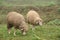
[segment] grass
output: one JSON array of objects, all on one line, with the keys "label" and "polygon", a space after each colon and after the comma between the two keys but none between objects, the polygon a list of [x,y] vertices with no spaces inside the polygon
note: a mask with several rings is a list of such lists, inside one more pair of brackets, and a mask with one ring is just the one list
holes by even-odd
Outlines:
[{"label": "grass", "polygon": [[35,0],[0,0],[0,4],[3,6],[17,6],[24,5],[28,5],[41,6],[46,6],[50,4],[57,4],[57,0],[37,0],[39,1]]},{"label": "grass", "polygon": [[[4,1],[4,0],[0,0],[0,4],[2,7],[0,7],[1,10],[0,10],[0,40],[60,40],[60,22],[58,20],[56,21],[56,20],[53,20],[53,21],[48,22],[48,24],[44,25],[42,27],[36,26],[35,30],[33,31],[31,29],[28,32],[26,36],[24,36],[22,35],[21,31],[18,30],[16,30],[17,32],[16,33],[17,35],[15,36],[13,35],[13,32],[14,32],[14,28],[12,28],[10,36],[7,31],[7,25],[3,23],[6,23],[6,18],[5,17],[6,17],[6,15],[9,11],[17,11],[20,12],[20,8],[23,13],[28,12],[29,9],[29,7],[26,7],[26,6],[34,6],[35,7],[35,6],[52,6],[54,5],[57,4],[57,1],[56,0],[49,0],[47,1],[47,0],[43,0],[41,1],[41,0],[39,0],[37,1],[37,0],[26,0],[24,1],[24,0],[6,0]],[[46,8],[45,7],[41,8],[41,10],[43,14],[42,13],[43,17],[42,17],[44,21],[46,19],[48,21],[47,19],[51,18],[51,19],[53,19],[57,17],[57,18],[60,18],[60,15],[55,12],[57,10],[54,8],[54,9],[52,9],[53,7],[51,8],[53,12],[51,13],[50,11],[48,14],[51,14],[51,16],[50,15],[46,16],[47,15],[47,11],[49,9],[49,7]],[[58,9],[58,12],[60,13],[60,9]],[[45,11],[44,9],[47,9],[46,12],[44,12]],[[10,7],[10,6],[14,6],[14,7]],[[53,14],[53,13],[56,13],[56,14]],[[56,24],[59,24],[59,25],[56,25]],[[54,25],[55,22],[56,24]],[[16,6],[18,6],[17,8]],[[46,17],[44,17],[45,15]],[[57,16],[54,16],[57,15]],[[7,6],[5,7],[5,6]],[[22,6],[24,6],[22,7]],[[4,6],[4,7],[3,7]],[[21,6],[21,7],[20,6]],[[38,9],[37,10],[38,10]],[[39,9],[40,10],[40,9]],[[53,14],[53,15],[52,14]],[[44,19],[45,18],[45,19]],[[46,18],[47,18],[47,19]],[[51,25],[52,24],[52,25]]]},{"label": "grass", "polygon": [[60,40],[60,26],[54,25],[43,25],[42,27],[36,26],[35,30],[34,31],[34,32],[30,29],[27,34],[26,36],[22,36],[22,34],[19,30],[15,30],[17,31],[16,34],[18,35],[14,36],[13,34],[14,30],[14,28],[12,28],[10,36],[9,33],[8,35],[7,29],[5,24],[0,24],[0,40]]}]

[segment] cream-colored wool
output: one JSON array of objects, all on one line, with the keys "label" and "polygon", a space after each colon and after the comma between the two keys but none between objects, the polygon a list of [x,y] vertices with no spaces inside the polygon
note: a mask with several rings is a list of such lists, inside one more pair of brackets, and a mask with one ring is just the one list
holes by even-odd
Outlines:
[{"label": "cream-colored wool", "polygon": [[26,17],[27,15],[27,21],[32,24],[35,25],[37,24],[42,25],[42,20],[40,16],[36,11],[32,10],[31,10],[27,13]]},{"label": "cream-colored wool", "polygon": [[[16,12],[9,12],[7,16],[7,25],[8,31],[13,27],[16,29],[20,29],[23,33],[24,36],[24,32],[27,32],[28,31],[28,27],[27,23],[26,23],[24,18],[23,15],[20,14]],[[14,34],[15,36],[15,33]]]}]

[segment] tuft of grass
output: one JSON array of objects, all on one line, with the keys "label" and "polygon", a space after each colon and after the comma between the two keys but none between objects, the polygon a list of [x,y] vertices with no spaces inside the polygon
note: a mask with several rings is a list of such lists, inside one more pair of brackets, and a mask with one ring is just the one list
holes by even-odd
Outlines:
[{"label": "tuft of grass", "polygon": [[56,25],[60,25],[60,19],[56,19],[54,20],[50,21],[46,24]]}]

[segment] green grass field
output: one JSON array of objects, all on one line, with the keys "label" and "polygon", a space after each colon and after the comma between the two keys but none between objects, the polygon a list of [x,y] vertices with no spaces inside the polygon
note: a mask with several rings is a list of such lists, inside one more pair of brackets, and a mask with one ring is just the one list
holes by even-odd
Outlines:
[{"label": "green grass field", "polygon": [[[0,40],[60,40],[60,5],[59,7],[57,6],[53,6],[56,5],[59,3],[60,3],[60,0],[59,2],[56,0],[37,0],[39,1],[35,0],[0,0]],[[38,10],[38,12],[41,16],[45,24],[42,25],[44,26],[39,27],[41,26],[36,26],[35,30],[32,31],[30,28],[29,31],[28,30],[27,35],[23,36],[20,30],[16,30],[17,32],[16,31],[16,36],[13,35],[14,29],[13,27],[11,30],[11,34],[9,35],[7,31],[7,25],[5,24],[6,22],[6,16],[8,12],[13,11],[20,12],[20,10],[22,14],[25,15],[28,11],[28,10],[32,9],[32,8],[36,10],[37,12]],[[32,7],[29,7],[30,6]],[[40,6],[41,6],[41,7],[40,8]]]},{"label": "green grass field", "polygon": [[15,30],[18,32],[16,32],[16,36],[13,35],[14,29],[15,28],[12,28],[10,36],[9,33],[8,35],[6,24],[0,24],[0,40],[60,40],[60,26],[56,25],[46,25],[48,24],[41,26],[43,27],[38,26],[37,25],[34,31],[34,32],[30,29],[27,34],[28,35],[23,36],[21,32],[19,30]]},{"label": "green grass field", "polygon": [[19,6],[24,5],[28,5],[31,6],[29,5],[38,6],[46,6],[52,4],[57,4],[59,2],[56,0],[0,0],[0,4],[3,6]]}]

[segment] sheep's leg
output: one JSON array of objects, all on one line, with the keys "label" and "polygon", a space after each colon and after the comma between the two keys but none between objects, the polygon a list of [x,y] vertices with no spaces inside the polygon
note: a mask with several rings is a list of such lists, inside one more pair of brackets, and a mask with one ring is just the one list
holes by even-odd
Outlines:
[{"label": "sheep's leg", "polygon": [[16,33],[17,27],[15,27],[14,34],[15,37],[16,35]]},{"label": "sheep's leg", "polygon": [[30,25],[32,26],[32,30],[35,30],[35,26],[34,25]]},{"label": "sheep's leg", "polygon": [[10,28],[8,31],[9,35],[11,31],[10,32]]},{"label": "sheep's leg", "polygon": [[14,32],[14,36],[16,36],[16,29]]},{"label": "sheep's leg", "polygon": [[23,32],[23,35],[26,35],[26,32]]},{"label": "sheep's leg", "polygon": [[32,30],[35,30],[35,27],[32,27]]},{"label": "sheep's leg", "polygon": [[11,31],[10,31],[12,27],[12,25],[8,24],[7,25],[8,33],[10,34]]}]

